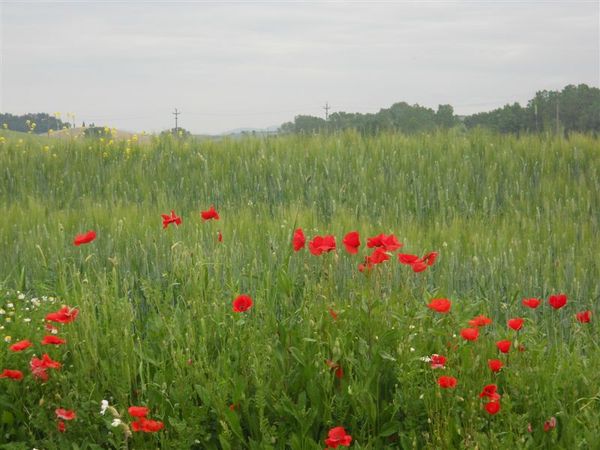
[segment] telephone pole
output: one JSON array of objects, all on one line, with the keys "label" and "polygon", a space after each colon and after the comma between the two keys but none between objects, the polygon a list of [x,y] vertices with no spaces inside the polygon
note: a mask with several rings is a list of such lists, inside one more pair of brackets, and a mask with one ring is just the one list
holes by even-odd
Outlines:
[{"label": "telephone pole", "polygon": [[560,126],[559,104],[559,98],[557,95],[556,104],[556,132],[557,136],[559,134]]},{"label": "telephone pole", "polygon": [[328,119],[328,112],[330,108],[331,110],[331,108],[328,103],[327,101],[326,104],[323,108],[325,111],[325,118],[327,122]]},{"label": "telephone pole", "polygon": [[179,115],[182,113],[178,111],[176,107],[175,110],[172,114],[175,116],[175,133],[178,134],[178,115]]}]

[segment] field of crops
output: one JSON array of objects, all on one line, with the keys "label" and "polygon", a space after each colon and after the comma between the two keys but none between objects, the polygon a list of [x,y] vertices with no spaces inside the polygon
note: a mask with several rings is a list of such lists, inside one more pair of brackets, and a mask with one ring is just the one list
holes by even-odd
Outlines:
[{"label": "field of crops", "polygon": [[[600,337],[597,319],[600,288],[600,142],[591,136],[502,136],[476,131],[411,137],[389,134],[366,138],[352,133],[330,136],[291,136],[198,142],[164,139],[148,144],[75,139],[62,141],[1,133],[0,154],[0,449],[311,449],[336,448],[483,449],[529,448],[600,449]],[[85,242],[74,246],[75,236],[94,231]],[[213,205],[220,218],[200,215]]]}]

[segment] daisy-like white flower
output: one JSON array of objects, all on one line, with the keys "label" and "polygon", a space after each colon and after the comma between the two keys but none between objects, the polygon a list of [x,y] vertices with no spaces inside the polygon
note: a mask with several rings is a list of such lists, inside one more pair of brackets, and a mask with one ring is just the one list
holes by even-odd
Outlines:
[{"label": "daisy-like white flower", "polygon": [[121,423],[122,423],[120,419],[116,418],[114,419],[113,420],[111,424],[113,427],[117,427],[121,425]]},{"label": "daisy-like white flower", "polygon": [[104,415],[106,411],[109,406],[109,402],[106,400],[102,400],[101,403],[101,409],[100,414],[103,415]]}]

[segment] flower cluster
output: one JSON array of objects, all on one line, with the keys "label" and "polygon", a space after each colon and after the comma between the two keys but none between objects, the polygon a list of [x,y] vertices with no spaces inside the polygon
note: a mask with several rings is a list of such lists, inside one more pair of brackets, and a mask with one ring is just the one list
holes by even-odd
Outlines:
[{"label": "flower cluster", "polygon": [[[366,247],[372,250],[370,254],[364,256],[364,261],[357,266],[360,272],[370,271],[377,265],[389,260],[394,252],[401,248],[403,245],[393,233],[388,235],[382,234],[367,238],[367,242]],[[411,266],[414,272],[422,272],[434,264],[438,256],[438,252],[431,252],[422,257],[410,254],[398,254],[397,256],[400,263]],[[331,252],[336,250],[336,240],[334,235],[316,235],[309,241],[308,246],[310,253],[316,256]],[[359,231],[350,231],[343,237],[342,242],[347,253],[351,255],[358,255],[361,245],[361,241]],[[306,244],[306,238],[302,228],[298,228],[293,232],[292,239],[292,246],[294,251],[297,252],[304,248]]]},{"label": "flower cluster", "polygon": [[[493,415],[497,414],[501,408],[500,401],[501,397],[496,384],[487,384],[478,396],[486,401],[484,407],[488,414]],[[460,335],[466,341],[477,341],[479,337],[479,330],[493,323],[492,319],[484,315],[479,315],[468,321],[469,327],[460,329]],[[441,314],[446,314],[450,312],[453,303],[448,299],[444,298],[435,298],[427,305],[429,309]],[[454,389],[458,383],[457,378],[449,375],[442,375],[437,378],[437,384],[444,389]],[[563,294],[549,296],[548,303],[555,310],[563,308],[567,303],[567,296]],[[422,360],[430,362],[433,369],[446,369],[446,357],[435,354]],[[525,319],[521,317],[514,317],[507,320],[507,327],[518,334],[524,327]],[[513,339],[503,339],[495,342],[496,349],[502,354],[508,354],[513,346]],[[496,375],[509,361],[504,362],[499,359],[489,359],[487,363],[490,370]],[[522,299],[522,305],[528,308],[534,309],[541,305],[542,301],[536,298]],[[591,311],[587,310],[576,314],[576,319],[583,324],[591,321]],[[556,420],[545,422],[544,429],[548,431],[556,426]],[[526,349],[521,345],[515,346],[522,352]]]}]

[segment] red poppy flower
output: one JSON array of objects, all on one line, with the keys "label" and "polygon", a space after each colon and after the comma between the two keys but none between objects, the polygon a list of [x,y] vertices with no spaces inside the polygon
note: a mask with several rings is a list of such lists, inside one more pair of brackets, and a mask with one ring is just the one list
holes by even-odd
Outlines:
[{"label": "red poppy flower", "polygon": [[345,246],[347,252],[351,254],[356,254],[361,244],[359,234],[357,231],[353,231],[346,234],[342,241]]},{"label": "red poppy flower", "polygon": [[428,266],[432,266],[435,262],[438,256],[438,252],[431,252],[427,254],[422,258],[422,261],[426,263]]},{"label": "red poppy flower", "polygon": [[451,307],[451,302],[449,299],[443,298],[434,298],[436,299],[432,299],[428,305],[429,308],[439,313],[448,313]]},{"label": "red poppy flower", "polygon": [[374,267],[374,263],[371,260],[370,256],[366,256],[368,257],[365,257],[365,262],[358,265],[358,269],[360,272],[364,272],[365,270],[369,271]]},{"label": "red poppy flower", "polygon": [[66,432],[66,423],[61,420],[59,420],[57,424],[57,430],[62,433]]},{"label": "red poppy flower", "polygon": [[217,236],[217,240],[218,242],[222,242],[223,241],[223,237],[221,231],[218,231]]},{"label": "red poppy flower", "polygon": [[592,313],[590,310],[585,310],[587,311],[580,312],[576,314],[576,318],[579,322],[584,323],[588,323],[591,321],[591,317]]},{"label": "red poppy flower", "polygon": [[9,347],[9,350],[13,352],[19,352],[24,350],[30,347],[32,344],[29,340],[25,339],[15,343]]},{"label": "red poppy flower", "polygon": [[480,327],[485,326],[492,323],[492,319],[489,318],[484,315],[480,315],[475,317],[468,322],[470,326],[475,327]]},{"label": "red poppy flower", "polygon": [[529,298],[527,299],[523,299],[522,302],[523,305],[532,309],[534,309],[538,307],[541,303],[541,302],[539,299],[535,298]]},{"label": "red poppy flower", "polygon": [[209,208],[209,209],[205,211],[201,211],[201,216],[204,222],[211,219],[218,220],[221,219],[219,215],[212,204],[210,208]]},{"label": "red poppy flower", "polygon": [[433,354],[431,357],[431,362],[430,360],[431,367],[432,369],[445,368],[446,359],[443,355]]},{"label": "red poppy flower", "polygon": [[549,304],[555,309],[559,309],[563,307],[564,307],[567,302],[567,296],[564,294],[559,294],[557,295],[551,295],[549,298]]},{"label": "red poppy flower", "polygon": [[47,381],[48,379],[47,369],[58,369],[61,367],[61,363],[53,360],[51,358],[48,354],[43,354],[41,359],[34,356],[30,362],[30,367],[32,374],[34,377],[42,379],[43,381]]},{"label": "red poppy flower", "polygon": [[553,416],[547,421],[545,421],[544,426],[544,431],[547,432],[555,428],[557,424],[557,421],[555,417]]},{"label": "red poppy flower", "polygon": [[454,388],[457,384],[457,379],[453,377],[449,376],[440,376],[437,381],[438,385],[442,388]]},{"label": "red poppy flower", "polygon": [[335,250],[336,246],[335,237],[331,235],[326,236],[315,236],[309,243],[309,249],[312,254],[318,256],[325,252],[329,252]]},{"label": "red poppy flower", "polygon": [[296,252],[303,248],[304,248],[306,239],[302,229],[300,228],[299,228],[294,231],[292,243],[293,243],[293,247]]},{"label": "red poppy flower", "polygon": [[488,360],[488,365],[490,369],[494,372],[499,372],[503,366],[503,364],[500,360],[496,359],[492,359]]},{"label": "red poppy flower", "polygon": [[426,263],[420,260],[418,260],[418,261],[410,265],[413,271],[413,272],[418,273],[422,272],[428,268],[426,267],[428,267]]},{"label": "red poppy flower", "polygon": [[171,210],[171,214],[169,215],[161,214],[161,216],[163,220],[163,229],[167,228],[169,224],[173,223],[177,226],[179,226],[182,222],[182,221],[181,217],[177,216],[174,211],[175,210]]},{"label": "red poppy flower", "polygon": [[339,426],[340,427],[335,427],[329,430],[328,435],[329,436],[325,439],[325,443],[328,449],[334,449],[339,447],[337,446],[342,446],[349,447],[352,441],[352,436],[348,435],[343,427]]},{"label": "red poppy flower", "polygon": [[74,308],[70,308],[64,305],[58,312],[51,313],[46,316],[46,320],[54,322],[63,323],[63,324],[73,322],[76,318],[78,314],[78,309]]},{"label": "red poppy flower", "polygon": [[61,409],[63,408],[59,408],[55,410],[55,413],[58,419],[67,420],[72,420],[76,418],[76,415],[75,411],[71,410]]},{"label": "red poppy flower", "polygon": [[524,319],[520,318],[511,318],[513,319],[509,319],[507,323],[510,328],[516,331],[520,330],[522,328],[524,321]]},{"label": "red poppy flower", "polygon": [[92,230],[91,230],[84,234],[77,234],[74,240],[73,243],[76,247],[82,244],[86,244],[92,242],[96,237],[96,232]]},{"label": "red poppy flower", "polygon": [[148,433],[157,432],[164,428],[164,424],[162,422],[148,419],[141,417],[136,421],[132,422],[132,427],[133,431],[138,432],[140,431]]},{"label": "red poppy flower", "polygon": [[381,234],[374,237],[368,238],[367,243],[368,248],[379,247],[383,247],[387,251],[392,252],[402,247],[402,243],[398,242],[397,238],[393,234],[389,235]]},{"label": "red poppy flower", "polygon": [[344,373],[343,370],[342,366],[338,363],[336,363],[331,360],[327,359],[325,362],[328,367],[333,370],[335,370],[335,376],[339,379],[343,378]]},{"label": "red poppy flower", "polygon": [[233,302],[233,311],[236,312],[244,312],[251,308],[253,304],[253,301],[251,297],[243,294],[244,295],[239,295]]},{"label": "red poppy flower", "polygon": [[494,384],[490,384],[485,386],[484,386],[483,390],[479,395],[480,398],[486,397],[492,400],[492,401],[499,400],[500,396],[497,392],[497,386]]},{"label": "red poppy flower", "polygon": [[497,401],[491,401],[487,403],[486,402],[485,408],[487,412],[491,415],[494,415],[500,411],[500,403]]},{"label": "red poppy flower", "polygon": [[336,319],[337,321],[338,315],[332,308],[329,308],[328,313],[329,311],[329,315],[333,318],[334,322]]},{"label": "red poppy flower", "polygon": [[149,407],[137,406],[130,406],[128,409],[129,414],[133,417],[140,417],[144,418],[148,415],[149,411]]},{"label": "red poppy flower", "polygon": [[464,340],[473,341],[477,340],[479,331],[478,332],[478,328],[463,328],[460,333]]},{"label": "red poppy flower", "polygon": [[398,259],[400,263],[407,265],[411,265],[412,269],[415,273],[421,272],[425,270],[430,266],[434,264],[438,254],[437,252],[430,252],[422,258],[420,258],[416,255],[410,254],[398,254]]},{"label": "red poppy flower", "polygon": [[398,257],[399,262],[406,265],[410,265],[414,263],[420,259],[417,255],[409,254],[402,254],[402,253],[397,255]]},{"label": "red poppy flower", "polygon": [[379,264],[386,261],[390,259],[390,257],[386,250],[382,247],[377,247],[369,257],[370,261],[374,264]]},{"label": "red poppy flower", "polygon": [[42,345],[61,345],[66,343],[66,340],[64,340],[56,336],[52,335],[46,335],[41,342]]},{"label": "red poppy flower", "polygon": [[9,378],[15,380],[20,380],[23,378],[23,374],[21,371],[17,370],[4,369],[2,373],[0,373],[0,378]]},{"label": "red poppy flower", "polygon": [[508,353],[510,349],[511,345],[511,341],[509,340],[501,340],[496,343],[497,348],[503,353]]}]

